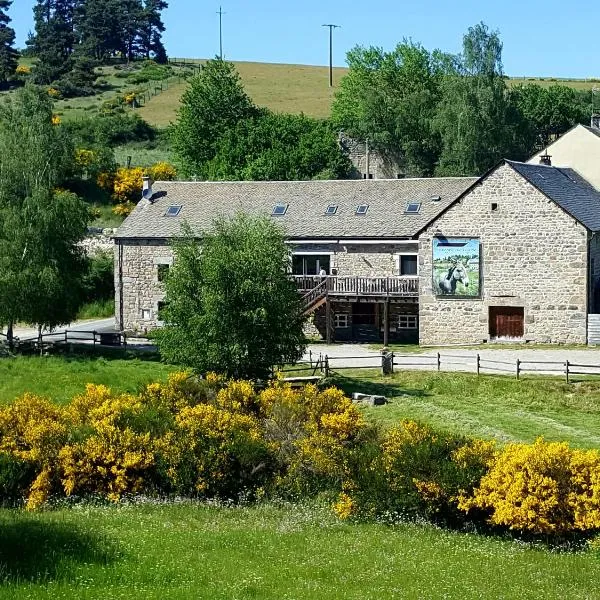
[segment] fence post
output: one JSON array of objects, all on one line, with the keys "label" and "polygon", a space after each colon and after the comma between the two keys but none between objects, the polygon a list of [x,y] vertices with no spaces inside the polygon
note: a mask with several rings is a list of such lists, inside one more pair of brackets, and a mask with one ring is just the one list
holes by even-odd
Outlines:
[{"label": "fence post", "polygon": [[441,356],[439,352],[437,352],[437,371],[439,372],[441,369]]},{"label": "fence post", "polygon": [[477,353],[476,358],[476,371],[478,377],[480,374],[480,355],[481,354]]},{"label": "fence post", "polygon": [[382,354],[382,373],[384,376],[389,375],[393,373],[393,354],[385,350]]},{"label": "fence post", "polygon": [[325,355],[325,360],[324,364],[325,376],[327,379],[329,376],[329,359],[328,355]]},{"label": "fence post", "polygon": [[567,359],[565,362],[565,367],[566,383],[569,383],[569,362]]},{"label": "fence post", "polygon": [[95,351],[96,343],[96,331],[93,331],[93,347]]},{"label": "fence post", "polygon": [[311,370],[313,366],[312,355],[312,350],[309,350],[309,358],[310,364]]},{"label": "fence post", "polygon": [[520,377],[520,366],[521,362],[520,359],[517,359],[516,362],[516,377],[518,381]]}]

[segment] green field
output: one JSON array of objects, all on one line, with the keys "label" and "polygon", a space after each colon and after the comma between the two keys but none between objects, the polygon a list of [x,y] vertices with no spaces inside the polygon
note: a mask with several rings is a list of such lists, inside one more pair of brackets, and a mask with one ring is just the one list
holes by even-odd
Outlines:
[{"label": "green field", "polygon": [[[102,598],[189,599],[333,599],[440,598],[465,600],[485,598],[522,599],[595,599],[600,572],[599,551],[556,552],[512,540],[443,530],[430,525],[345,523],[336,519],[326,503],[227,507],[189,502],[169,503],[146,501],[116,506],[81,504],[33,513],[0,508],[0,599],[98,599]],[[410,372],[384,378],[375,373],[348,371],[346,377],[332,380],[348,392],[363,391],[387,394],[392,403],[366,410],[369,417],[388,425],[402,418],[417,418],[444,429],[501,440],[533,440],[538,434],[586,447],[600,445],[600,381],[568,385],[557,380],[515,380],[505,377]],[[103,383],[117,391],[134,392],[151,380],[164,380],[172,368],[152,360],[81,357],[37,357],[0,360],[0,402],[6,403],[25,391],[46,395],[61,403],[83,390],[86,382]]]},{"label": "green field", "polygon": [[596,595],[600,571],[600,556],[590,553],[555,553],[504,540],[440,530],[430,526],[409,525],[345,524],[335,519],[327,507],[300,505],[281,507],[223,508],[183,503],[178,505],[144,505],[101,508],[80,507],[33,514],[4,510],[0,512],[0,552],[1,572],[0,599],[171,599],[175,600],[290,599],[449,599],[465,600],[487,598],[519,599],[593,599]]},{"label": "green field", "polygon": [[117,392],[136,392],[142,385],[155,381],[163,381],[174,368],[152,360],[77,356],[71,358],[55,357],[21,357],[0,359],[0,404],[9,402],[25,392],[29,392],[51,398],[59,403],[65,403],[77,394],[84,392],[86,383],[91,383],[107,385]]}]

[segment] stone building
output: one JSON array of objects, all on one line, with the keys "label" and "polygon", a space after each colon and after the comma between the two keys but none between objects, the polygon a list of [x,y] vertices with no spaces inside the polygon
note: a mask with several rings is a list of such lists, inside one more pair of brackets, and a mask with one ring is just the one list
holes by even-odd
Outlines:
[{"label": "stone building", "polygon": [[390,152],[384,152],[370,145],[368,141],[361,141],[351,137],[340,131],[338,139],[341,148],[349,158],[354,168],[356,177],[364,179],[387,179],[404,178],[405,175],[404,170],[400,165],[399,159]]},{"label": "stone building", "polygon": [[[445,209],[442,214],[420,233],[419,257],[421,281],[419,300],[420,344],[479,343],[496,338],[512,338],[542,342],[565,343],[587,343],[588,313],[595,312],[597,303],[594,292],[600,269],[598,234],[600,230],[600,193],[572,169],[503,161]],[[450,280],[454,281],[455,291],[448,292]]]},{"label": "stone building", "polygon": [[[373,340],[418,341],[418,243],[416,234],[475,182],[475,178],[438,178],[431,179],[264,182],[169,182],[145,183],[144,197],[115,235],[116,325],[120,331],[145,331],[160,325],[160,311],[164,298],[163,279],[174,259],[170,242],[180,234],[183,223],[188,223],[200,238],[218,216],[229,216],[241,211],[268,215],[284,228],[290,248],[291,272],[305,301],[305,313],[313,328],[326,338],[341,340]],[[320,274],[323,269],[327,275],[324,286]]]},{"label": "stone building", "polygon": [[285,182],[178,182],[145,184],[144,197],[115,235],[116,319],[117,329],[144,331],[160,325],[160,311],[164,298],[163,279],[173,261],[171,242],[186,221],[201,238],[216,217],[233,215],[238,210],[270,216],[284,227],[290,249],[290,276],[295,279],[312,331],[330,340],[417,342],[426,345],[479,343],[496,339],[512,339],[562,343],[587,343],[593,314],[600,311],[600,193],[573,169],[505,161],[480,178],[455,178]]}]

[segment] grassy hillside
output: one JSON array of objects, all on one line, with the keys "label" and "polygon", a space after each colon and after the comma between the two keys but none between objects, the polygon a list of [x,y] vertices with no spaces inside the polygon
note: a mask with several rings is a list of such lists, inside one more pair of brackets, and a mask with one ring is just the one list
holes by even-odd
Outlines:
[{"label": "grassy hillside", "polygon": [[[242,79],[245,89],[256,104],[278,112],[301,113],[316,117],[325,117],[329,115],[335,88],[329,88],[329,67],[243,62],[236,62],[235,65]],[[150,100],[139,112],[143,118],[153,125],[164,126],[175,120],[180,98],[187,85],[186,81],[182,82]],[[336,68],[334,72],[334,86],[337,85],[348,69]]]}]

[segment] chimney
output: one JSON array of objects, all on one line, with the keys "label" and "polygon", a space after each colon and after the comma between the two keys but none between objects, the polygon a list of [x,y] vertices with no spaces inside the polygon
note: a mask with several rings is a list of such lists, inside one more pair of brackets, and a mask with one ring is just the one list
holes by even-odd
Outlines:
[{"label": "chimney", "polygon": [[152,181],[149,176],[145,176],[141,179],[143,179],[143,187],[142,198],[151,201],[153,195],[152,186]]},{"label": "chimney", "polygon": [[543,165],[550,166],[552,165],[551,160],[552,157],[546,153],[540,156],[540,159],[539,164]]}]

